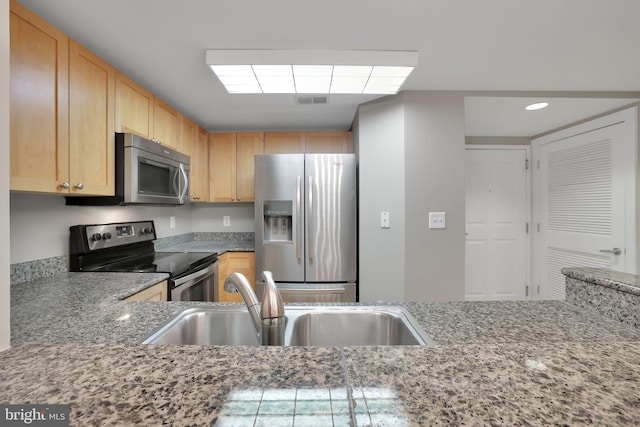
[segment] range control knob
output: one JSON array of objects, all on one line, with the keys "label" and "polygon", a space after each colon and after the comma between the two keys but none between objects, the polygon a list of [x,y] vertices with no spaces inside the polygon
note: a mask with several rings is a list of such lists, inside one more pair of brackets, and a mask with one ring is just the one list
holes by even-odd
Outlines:
[{"label": "range control knob", "polygon": [[153,229],[151,228],[143,228],[141,231],[142,234],[151,234],[153,233]]},{"label": "range control knob", "polygon": [[99,233],[95,233],[91,236],[91,240],[94,241],[100,241],[102,239],[102,235]]},{"label": "range control knob", "polygon": [[111,239],[112,235],[110,232],[105,232],[102,236],[103,240],[107,240]]}]

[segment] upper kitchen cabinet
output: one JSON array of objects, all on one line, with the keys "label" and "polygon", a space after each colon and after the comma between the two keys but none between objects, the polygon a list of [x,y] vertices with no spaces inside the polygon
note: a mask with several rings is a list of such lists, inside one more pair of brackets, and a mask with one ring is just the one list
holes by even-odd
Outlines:
[{"label": "upper kitchen cabinet", "polygon": [[254,155],[264,153],[264,132],[241,132],[237,133],[209,133],[209,202],[252,202],[254,198]]},{"label": "upper kitchen cabinet", "polygon": [[12,1],[10,18],[11,56],[11,190],[50,193],[93,195],[114,195],[114,125],[115,69],[17,3]]},{"label": "upper kitchen cabinet", "polygon": [[180,121],[179,114],[175,109],[122,73],[117,72],[116,79],[116,121],[115,128],[117,132],[133,133],[147,139],[157,141],[164,145],[177,150],[180,143]]},{"label": "upper kitchen cabinet", "polygon": [[316,132],[306,132],[306,139],[305,144],[307,153],[352,153],[353,149],[351,136],[351,132],[345,131],[320,131]]},{"label": "upper kitchen cabinet", "polygon": [[305,153],[305,132],[264,132],[264,154],[290,154]]},{"label": "upper kitchen cabinet", "polygon": [[113,195],[115,183],[114,137],[115,87],[115,69],[110,65],[74,41],[70,39],[69,58],[69,177],[71,185],[70,193],[86,195]]},{"label": "upper kitchen cabinet", "polygon": [[208,149],[207,132],[189,119],[181,114],[179,114],[180,132],[180,136],[177,150],[189,156],[190,156],[190,199],[195,202],[206,202],[208,198]]},{"label": "upper kitchen cabinet", "polygon": [[154,95],[125,75],[116,71],[116,132],[133,133],[147,139],[153,139],[153,119]]},{"label": "upper kitchen cabinet", "polygon": [[191,156],[191,184],[190,188],[191,194],[191,200],[197,202],[207,202],[209,198],[209,154],[208,133],[203,129],[198,127],[196,132],[197,136]]},{"label": "upper kitchen cabinet", "polygon": [[157,97],[154,97],[154,120],[153,124],[154,134],[154,139],[162,144],[174,149],[178,151],[178,143],[179,121],[178,112],[172,107]]},{"label": "upper kitchen cabinet", "polygon": [[10,167],[10,190],[58,193],[68,193],[69,171],[68,93],[69,75],[69,40],[67,36],[32,13],[17,2],[12,0],[10,4]]}]

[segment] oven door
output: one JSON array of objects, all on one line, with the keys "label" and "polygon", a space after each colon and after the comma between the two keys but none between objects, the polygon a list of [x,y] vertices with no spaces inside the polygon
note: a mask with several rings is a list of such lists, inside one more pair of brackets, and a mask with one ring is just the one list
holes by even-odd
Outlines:
[{"label": "oven door", "polygon": [[138,203],[183,204],[188,201],[189,181],[189,165],[184,164],[134,147],[125,147],[125,174],[124,178],[125,186],[125,203]]},{"label": "oven door", "polygon": [[215,262],[201,269],[179,278],[170,280],[170,301],[198,301],[213,302],[215,288],[218,278],[218,259]]}]

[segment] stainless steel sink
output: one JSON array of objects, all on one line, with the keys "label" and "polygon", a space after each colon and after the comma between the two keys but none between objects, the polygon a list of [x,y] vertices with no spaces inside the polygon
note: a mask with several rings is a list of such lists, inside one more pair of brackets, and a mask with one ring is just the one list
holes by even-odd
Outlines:
[{"label": "stainless steel sink", "polygon": [[[352,346],[375,345],[433,345],[434,343],[405,308],[397,306],[285,306],[285,313],[287,319],[284,338],[286,346]],[[251,319],[245,307],[227,306],[186,309],[180,312],[144,338],[142,343],[149,344],[200,345],[259,345]]]},{"label": "stainless steel sink", "polygon": [[192,308],[181,311],[152,332],[144,339],[143,344],[207,345],[259,345],[251,318],[245,307],[217,307],[215,308]]}]

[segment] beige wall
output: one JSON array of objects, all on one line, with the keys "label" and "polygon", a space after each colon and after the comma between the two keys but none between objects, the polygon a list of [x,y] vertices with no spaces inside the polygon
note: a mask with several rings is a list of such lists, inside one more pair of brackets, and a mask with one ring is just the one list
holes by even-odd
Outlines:
[{"label": "beige wall", "polygon": [[[455,92],[406,92],[399,95],[359,106],[358,118],[354,125],[354,139],[359,156],[360,258],[360,289],[361,301],[429,301],[462,300],[464,296],[464,145],[464,96]],[[428,215],[429,211],[446,212],[447,228],[443,230],[428,229]],[[387,230],[380,229],[380,211],[389,211],[391,228]]]},{"label": "beige wall", "polygon": [[[405,242],[406,264],[406,301],[451,301],[464,299],[465,260],[465,169],[464,96],[458,92],[428,92],[407,92],[403,93],[405,113],[405,185],[406,233]],[[428,212],[446,212],[446,229],[428,229]]]},{"label": "beige wall", "polygon": [[488,137],[484,136],[480,137],[475,136],[465,136],[465,143],[469,145],[530,145],[531,138],[527,137]]},{"label": "beige wall", "polygon": [[[360,301],[368,302],[379,301],[405,301],[405,237],[404,148],[404,108],[400,99],[396,97],[360,106],[357,119],[354,125],[354,141],[358,155],[359,193],[359,279]],[[380,229],[380,214],[383,210],[390,213],[390,229]]]},{"label": "beige wall", "polygon": [[0,210],[0,256],[0,352],[10,346],[10,302],[9,261],[10,257],[9,232],[9,99],[9,0],[0,0],[0,172]]}]

